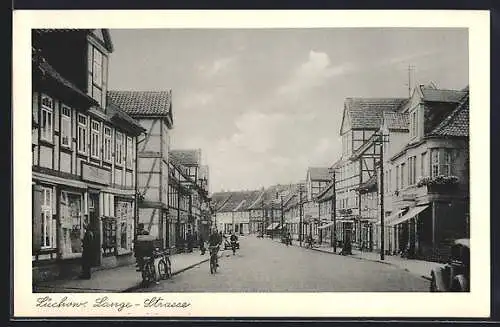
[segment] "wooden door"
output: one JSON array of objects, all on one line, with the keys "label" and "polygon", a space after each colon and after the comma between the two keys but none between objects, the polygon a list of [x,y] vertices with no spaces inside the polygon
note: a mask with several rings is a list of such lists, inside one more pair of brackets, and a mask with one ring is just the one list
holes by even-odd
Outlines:
[{"label": "wooden door", "polygon": [[89,211],[89,229],[93,232],[94,236],[94,241],[90,248],[92,253],[91,257],[92,259],[92,266],[100,266],[101,262],[101,234],[100,230],[99,207],[99,194],[89,192],[88,201]]}]

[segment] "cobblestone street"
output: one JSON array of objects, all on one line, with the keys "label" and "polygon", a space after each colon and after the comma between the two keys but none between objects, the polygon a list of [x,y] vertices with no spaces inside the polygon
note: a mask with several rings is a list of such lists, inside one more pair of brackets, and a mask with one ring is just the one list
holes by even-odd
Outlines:
[{"label": "cobblestone street", "polygon": [[231,251],[224,251],[224,255],[220,260],[220,268],[215,275],[210,275],[208,262],[203,263],[172,278],[145,289],[137,290],[141,292],[294,292],[428,292],[428,282],[424,279],[413,275],[399,268],[386,264],[314,251],[293,246],[289,247],[270,239],[258,239],[252,236],[240,238],[241,248],[233,257]]}]

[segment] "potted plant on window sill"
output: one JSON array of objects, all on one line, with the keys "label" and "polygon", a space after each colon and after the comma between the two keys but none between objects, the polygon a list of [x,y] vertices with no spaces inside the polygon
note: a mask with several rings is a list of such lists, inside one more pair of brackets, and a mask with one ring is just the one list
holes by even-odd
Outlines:
[{"label": "potted plant on window sill", "polygon": [[433,177],[424,177],[419,180],[416,187],[421,187],[426,186],[428,191],[432,193],[438,193],[449,192],[457,190],[457,187],[459,183],[459,180],[457,176],[451,176],[440,175]]}]

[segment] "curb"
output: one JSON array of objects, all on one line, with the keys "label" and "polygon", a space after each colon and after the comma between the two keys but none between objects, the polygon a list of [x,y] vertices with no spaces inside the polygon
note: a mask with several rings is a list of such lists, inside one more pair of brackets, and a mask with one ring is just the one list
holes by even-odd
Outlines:
[{"label": "curb", "polygon": [[[356,259],[360,260],[364,260],[374,262],[392,266],[401,269],[405,270],[407,272],[411,273],[411,271],[406,268],[403,268],[393,263],[377,260],[366,258],[361,257],[353,255],[349,255],[345,257],[347,257]],[[292,246],[293,246],[306,249],[329,254],[336,255],[340,255],[340,253],[333,252],[322,250],[318,248],[308,248],[293,244]],[[431,277],[429,276],[412,273],[413,274],[418,276],[429,281],[431,280]]]},{"label": "curb", "polygon": [[[209,261],[211,259],[209,258],[205,259],[203,259],[203,260],[187,266],[174,272],[172,272],[172,277],[183,272],[201,264]],[[128,292],[132,292],[138,289],[143,288],[141,284],[143,283],[140,283],[136,285],[119,292],[125,293]],[[222,255],[218,257],[222,257]]]}]

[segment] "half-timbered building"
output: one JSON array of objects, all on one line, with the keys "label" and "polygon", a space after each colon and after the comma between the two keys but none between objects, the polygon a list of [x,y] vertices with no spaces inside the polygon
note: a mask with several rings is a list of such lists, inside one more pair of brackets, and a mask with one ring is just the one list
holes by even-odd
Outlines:
[{"label": "half-timbered building", "polygon": [[170,130],[173,126],[172,101],[172,90],[160,91],[125,91],[113,90],[108,92],[109,100],[120,107],[128,114],[139,122],[146,131],[145,136],[139,138],[137,142],[137,183],[138,205],[138,223],[143,223],[149,234],[162,241],[163,246],[167,248],[169,229],[168,190],[169,167]]},{"label": "half-timbered building", "polygon": [[342,156],[332,167],[336,175],[335,191],[337,215],[339,224],[337,228],[338,238],[343,242],[347,237],[356,246],[362,246],[362,226],[370,223],[365,219],[361,219],[361,204],[358,190],[361,185],[369,181],[375,174],[375,163],[380,155],[380,147],[374,143],[368,142],[381,127],[384,113],[394,112],[409,99],[401,98],[346,98],[340,132],[342,139]]},{"label": "half-timbered building", "polygon": [[92,259],[94,267],[108,267],[130,262],[133,258],[132,253],[134,230],[136,153],[135,149],[136,139],[144,130],[139,123],[122,111],[120,107],[107,101],[108,60],[113,48],[109,32],[105,29],[65,30],[32,30],[33,51],[32,62],[32,113],[34,122],[32,138],[33,149],[32,164],[32,176],[35,193],[33,197],[33,229],[32,233],[33,277],[35,281],[68,276],[79,272],[84,224],[88,225],[96,237],[92,249]]}]

